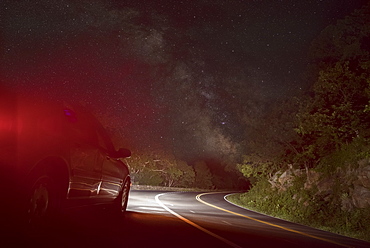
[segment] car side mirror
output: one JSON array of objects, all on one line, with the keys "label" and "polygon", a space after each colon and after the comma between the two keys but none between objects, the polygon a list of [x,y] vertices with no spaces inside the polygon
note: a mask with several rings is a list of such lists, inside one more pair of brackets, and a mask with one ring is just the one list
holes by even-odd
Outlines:
[{"label": "car side mirror", "polygon": [[131,156],[131,151],[129,149],[123,148],[121,148],[117,151],[116,151],[114,155],[116,155],[113,157],[120,158],[126,158]]}]

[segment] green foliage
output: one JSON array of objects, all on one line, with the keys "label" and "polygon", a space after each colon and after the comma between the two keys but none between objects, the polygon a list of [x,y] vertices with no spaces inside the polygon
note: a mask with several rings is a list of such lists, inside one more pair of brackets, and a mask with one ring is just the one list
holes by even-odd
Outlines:
[{"label": "green foliage", "polygon": [[365,208],[367,209],[357,209],[355,210],[351,213],[347,212],[342,214],[341,218],[337,220],[336,225],[336,226],[340,231],[337,232],[340,233],[344,235],[352,236],[352,237],[365,240],[370,241],[369,235],[370,231],[370,229],[368,223],[370,223],[370,208]]},{"label": "green foliage", "polygon": [[370,123],[368,114],[370,95],[369,81],[370,77],[370,53],[368,44],[370,35],[370,5],[368,4],[351,15],[326,28],[312,44],[311,49],[311,64],[316,68],[308,72],[313,83],[311,95],[303,101],[297,117],[297,125],[295,129],[300,136],[302,141],[297,155],[292,161],[314,167],[320,159],[348,144],[358,137],[365,138],[369,136]]},{"label": "green foliage", "polygon": [[323,156],[339,148],[344,144],[351,142],[354,138],[367,135],[369,126],[367,114],[363,113],[370,98],[365,94],[369,87],[367,80],[370,75],[366,70],[360,74],[350,69],[350,63],[347,61],[342,63],[338,62],[334,67],[330,67],[325,71],[321,71],[318,81],[314,85],[315,96],[302,111],[298,115],[299,122],[296,131],[305,138],[310,141],[305,150],[308,159],[310,157],[314,158]]},{"label": "green foliage", "polygon": [[153,172],[153,170],[146,168],[142,170],[140,174],[136,174],[134,177],[135,181],[134,182],[138,184],[157,186],[162,186],[163,184],[163,180],[160,173],[158,172]]},{"label": "green foliage", "polygon": [[317,38],[312,43],[310,51],[311,62],[317,67],[317,71],[323,70],[339,61],[352,60],[356,58],[369,58],[369,49],[368,45],[370,33],[370,4],[368,4],[341,20],[338,21],[335,25],[331,25],[325,28]]},{"label": "green foliage", "polygon": [[[283,126],[295,130],[299,137],[291,135],[288,139],[281,135],[273,136],[287,148],[285,159],[279,160],[267,156],[269,148],[273,155],[277,149],[270,149],[274,142],[269,143],[270,139],[265,139],[266,147],[260,152],[256,148],[248,155],[238,167],[245,177],[256,179],[250,191],[231,198],[248,208],[292,221],[359,238],[369,240],[370,226],[370,209],[342,208],[342,203],[349,199],[351,190],[347,182],[353,182],[358,179],[351,172],[357,168],[359,161],[370,158],[370,114],[370,3],[361,9],[332,26],[327,27],[313,43],[311,49],[311,63],[312,67],[308,73],[308,80],[312,80],[311,92],[304,98],[300,99],[300,108],[296,115],[296,125],[290,125],[288,121]],[[320,177],[316,183],[305,184],[309,181],[304,173],[300,176],[295,176],[291,186],[280,191],[272,187],[268,180],[275,173],[282,169],[284,162],[291,163],[296,167],[305,168],[311,167]],[[258,133],[264,140],[262,130],[268,130],[267,123],[263,122]],[[260,147],[254,139],[250,144],[255,148]],[[274,123],[279,118],[272,118]]]},{"label": "green foliage", "polygon": [[210,170],[207,165],[204,161],[198,161],[194,164],[195,176],[195,186],[198,188],[206,189],[210,189],[213,188],[212,177],[211,171]]},{"label": "green foliage", "polygon": [[[356,209],[351,212],[341,210],[340,203],[340,197],[343,197],[343,193],[338,199],[334,197],[329,201],[322,196],[315,194],[318,192],[314,189],[308,190],[303,190],[304,178],[299,176],[294,182],[293,186],[282,192],[272,189],[267,180],[259,180],[250,191],[242,194],[236,194],[228,198],[228,200],[252,210],[276,217],[329,231],[370,241],[368,234],[370,233],[370,227],[368,224],[370,221],[370,209]],[[337,183],[335,191],[340,192],[339,188],[341,184]]]},{"label": "green foliage", "polygon": [[[305,184],[307,181],[306,174],[294,178],[292,186],[283,191],[279,191],[273,188],[266,178],[261,177],[249,191],[245,193],[233,197],[233,201],[250,209],[287,220],[311,226],[336,233],[370,241],[368,234],[370,233],[370,226],[366,224],[370,222],[370,208],[361,209],[342,210],[342,201],[349,197],[350,190],[347,182],[356,180],[350,172],[351,168],[356,169],[359,162],[370,157],[368,152],[370,147],[368,140],[363,138],[357,138],[352,142],[342,146],[341,149],[335,151],[321,158],[315,170],[321,174],[321,178],[326,178],[331,177],[333,181],[329,192],[323,191],[320,192],[316,186],[305,188]],[[338,171],[338,175],[334,176]],[[346,173],[340,173],[346,171]]]},{"label": "green foliage", "polygon": [[311,201],[310,195],[306,192],[303,195],[301,190],[303,185],[303,180],[297,179],[293,187],[288,188],[288,190],[284,192],[280,192],[271,188],[271,184],[269,184],[267,180],[261,180],[248,192],[240,195],[240,200],[244,203],[246,207],[269,215],[276,216],[292,221],[303,223],[307,222],[311,214],[315,214],[315,210],[305,207],[308,201]]},{"label": "green foliage", "polygon": [[317,79],[312,88],[313,95],[305,101],[298,114],[297,132],[304,140],[301,160],[307,160],[316,161],[347,144],[351,142],[356,138],[369,136],[369,117],[367,113],[369,104],[370,96],[369,80],[370,76],[369,63],[370,65],[369,48],[367,44],[370,34],[370,29],[365,20],[370,20],[370,4],[335,25],[328,27],[312,45],[312,60],[317,68]]},{"label": "green foliage", "polygon": [[160,171],[157,170],[155,158],[154,160],[151,154],[142,153],[144,154],[139,154],[135,153],[130,158],[126,159],[126,161],[130,168],[131,176],[132,180],[134,184],[141,184],[148,185],[159,186],[163,185],[163,179],[161,175]]},{"label": "green foliage", "polygon": [[182,161],[177,161],[177,167],[182,171],[182,175],[178,178],[177,184],[174,186],[181,187],[196,187],[195,182],[195,172],[192,166],[188,165],[186,162]]},{"label": "green foliage", "polygon": [[297,134],[294,130],[295,125],[295,117],[299,107],[299,99],[295,97],[291,97],[293,98],[278,101],[274,100],[266,110],[255,122],[251,123],[251,119],[247,121],[254,125],[252,125],[248,128],[246,144],[246,148],[249,154],[255,154],[252,156],[257,156],[262,157],[266,160],[274,161],[278,158],[282,156],[287,149],[291,150],[294,154],[296,152],[295,148],[291,146],[290,142],[299,138]]},{"label": "green foliage", "polygon": [[189,165],[184,161],[175,158],[172,154],[155,151],[149,151],[141,153],[135,153],[129,158],[125,160],[130,167],[131,175],[134,184],[156,186],[179,187],[191,187],[195,186],[195,172],[192,166]]},{"label": "green foliage", "polygon": [[272,161],[263,159],[262,157],[256,154],[253,154],[249,155],[245,155],[242,163],[237,165],[237,167],[239,170],[245,177],[250,179],[253,184],[257,181],[263,180],[267,178],[267,176],[271,175],[279,169],[279,168],[276,163]]},{"label": "green foliage", "polygon": [[330,175],[334,171],[340,168],[346,168],[351,167],[355,168],[358,162],[362,160],[370,157],[369,148],[370,150],[370,144],[368,140],[360,137],[353,140],[355,141],[348,144],[343,145],[341,148],[331,153],[324,157],[322,157],[316,168],[318,171],[323,173],[326,175]]}]

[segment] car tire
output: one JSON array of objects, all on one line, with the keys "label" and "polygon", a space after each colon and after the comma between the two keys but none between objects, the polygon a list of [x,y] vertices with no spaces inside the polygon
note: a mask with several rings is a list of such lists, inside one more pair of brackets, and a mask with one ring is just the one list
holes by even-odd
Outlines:
[{"label": "car tire", "polygon": [[125,180],[124,184],[122,185],[122,189],[115,203],[115,212],[120,215],[123,215],[126,211],[128,203],[129,194],[130,188],[130,182],[129,180]]},{"label": "car tire", "polygon": [[56,217],[59,210],[60,202],[60,196],[57,189],[55,182],[52,177],[46,174],[42,174],[34,177],[31,184],[32,186],[27,198],[26,206],[25,231],[28,236],[36,236],[45,235],[46,232],[52,230],[52,228],[55,223]]}]

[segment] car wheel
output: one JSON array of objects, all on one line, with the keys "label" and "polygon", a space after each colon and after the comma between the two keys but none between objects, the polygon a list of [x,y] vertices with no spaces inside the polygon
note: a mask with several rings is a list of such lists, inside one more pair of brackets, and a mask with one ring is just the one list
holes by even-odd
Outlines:
[{"label": "car wheel", "polygon": [[130,187],[130,181],[128,180],[126,180],[123,185],[122,188],[121,192],[118,198],[117,197],[116,208],[118,213],[121,214],[125,213],[127,208],[129,195]]},{"label": "car wheel", "polygon": [[42,175],[35,178],[34,183],[33,183],[27,200],[26,219],[26,232],[31,236],[43,234],[49,228],[53,221],[58,207],[58,194],[53,180],[50,176],[46,175]]}]

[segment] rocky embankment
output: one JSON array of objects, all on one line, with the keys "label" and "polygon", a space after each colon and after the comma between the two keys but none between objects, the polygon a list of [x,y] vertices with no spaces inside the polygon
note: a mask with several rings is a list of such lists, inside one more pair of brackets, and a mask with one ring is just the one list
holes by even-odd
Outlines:
[{"label": "rocky embankment", "polygon": [[[339,167],[334,171],[327,173],[320,172],[313,169],[307,169],[303,170],[299,169],[294,169],[291,165],[288,170],[277,172],[268,179],[271,186],[279,191],[286,191],[288,188],[293,186],[295,179],[299,178],[304,180],[304,185],[302,189],[310,193],[314,197],[319,197],[327,202],[334,201],[340,204],[340,208],[344,211],[350,212],[357,208],[370,208],[370,159],[365,159],[358,162],[357,166],[349,166],[345,168]],[[301,200],[298,192],[294,197],[300,202]],[[305,200],[304,205],[307,206],[310,204],[309,200]]]}]

